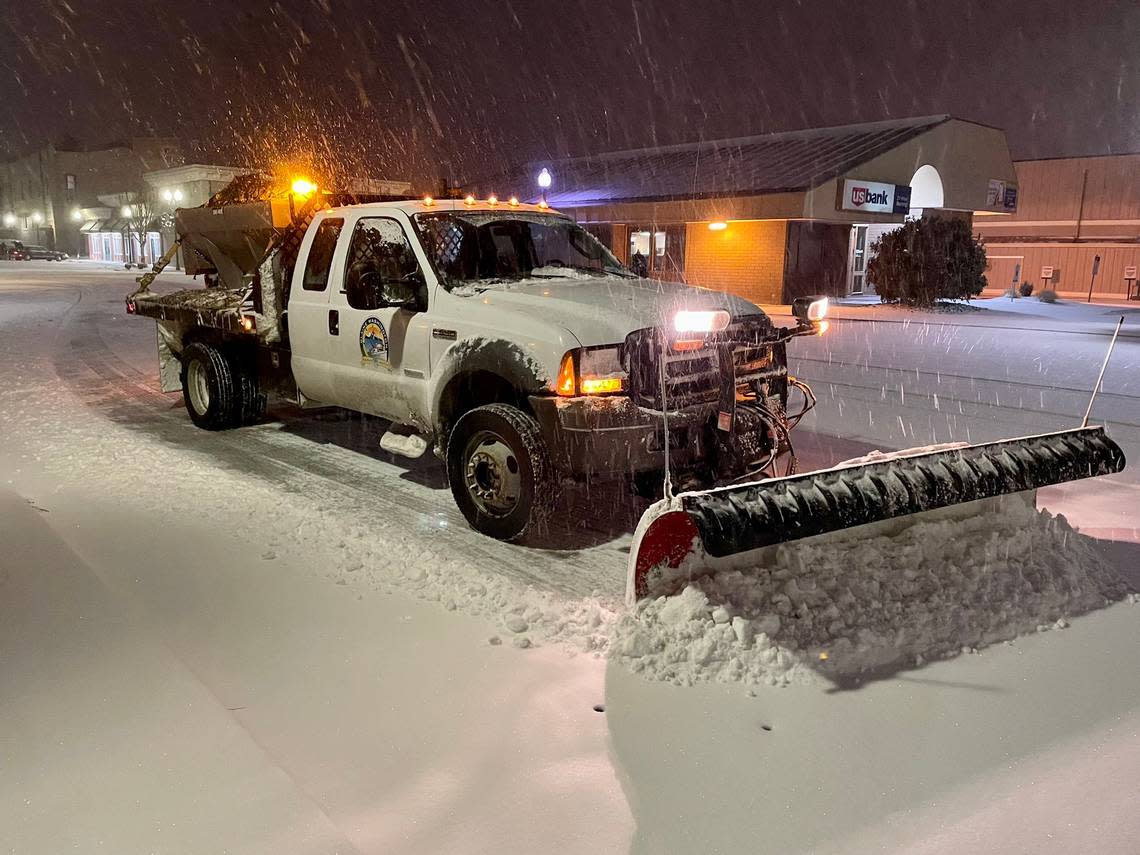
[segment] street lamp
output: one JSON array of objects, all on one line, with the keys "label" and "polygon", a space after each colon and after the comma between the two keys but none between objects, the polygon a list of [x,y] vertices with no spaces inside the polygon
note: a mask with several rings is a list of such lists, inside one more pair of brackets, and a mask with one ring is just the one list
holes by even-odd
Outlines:
[{"label": "street lamp", "polygon": [[3,218],[3,222],[5,227],[13,227],[16,223],[16,216],[12,213],[6,213]]},{"label": "street lamp", "polygon": [[123,205],[120,212],[122,217],[126,218],[130,218],[132,215],[132,207],[129,205]]},{"label": "street lamp", "polygon": [[546,200],[546,192],[550,187],[552,183],[552,176],[548,169],[544,167],[537,176],[537,183],[541,190],[541,202],[545,204]]},{"label": "street lamp", "polygon": [[41,223],[43,219],[43,215],[38,211],[33,213],[31,218],[33,223],[37,224]]},{"label": "street lamp", "polygon": [[177,201],[182,201],[183,197],[183,192],[179,189],[175,189],[173,192],[173,197],[174,201],[179,202]]},{"label": "street lamp", "polygon": [[162,198],[167,202],[171,202],[174,200],[174,196],[173,192],[169,189],[165,189],[162,193]]},{"label": "street lamp", "polygon": [[71,219],[76,222],[81,221],[83,217],[81,209],[77,207],[72,210],[71,215]]}]

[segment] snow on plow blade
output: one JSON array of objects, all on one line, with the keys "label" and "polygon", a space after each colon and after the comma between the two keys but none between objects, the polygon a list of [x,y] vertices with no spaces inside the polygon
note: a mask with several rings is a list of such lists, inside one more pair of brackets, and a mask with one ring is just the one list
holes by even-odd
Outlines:
[{"label": "snow on plow blade", "polygon": [[1028,437],[935,450],[904,450],[882,459],[705,491],[687,492],[650,507],[637,527],[629,564],[626,598],[631,604],[645,597],[674,592],[685,579],[703,575],[723,559],[771,546],[967,503],[1020,493],[1059,483],[1120,472],[1125,467],[1124,453],[1099,427],[1088,427]]}]

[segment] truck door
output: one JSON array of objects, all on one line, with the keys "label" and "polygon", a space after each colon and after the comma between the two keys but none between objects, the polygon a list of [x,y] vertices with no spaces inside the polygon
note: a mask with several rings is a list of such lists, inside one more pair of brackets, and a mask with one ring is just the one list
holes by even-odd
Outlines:
[{"label": "truck door", "polygon": [[339,331],[339,321],[337,308],[330,306],[330,281],[338,281],[335,260],[345,254],[335,252],[344,226],[344,218],[331,217],[320,220],[305,238],[300,251],[305,265],[294,273],[288,308],[289,336],[291,348],[291,366],[297,386],[306,397],[317,402],[334,403],[334,396],[330,363],[333,357],[333,343]]},{"label": "truck door", "polygon": [[355,221],[341,273],[341,287],[333,292],[331,305],[340,311],[340,334],[334,343],[331,364],[336,405],[402,422],[418,423],[423,415],[422,403],[428,367],[429,326],[423,313],[427,306],[427,291],[424,275],[402,223],[390,216],[363,216]]}]

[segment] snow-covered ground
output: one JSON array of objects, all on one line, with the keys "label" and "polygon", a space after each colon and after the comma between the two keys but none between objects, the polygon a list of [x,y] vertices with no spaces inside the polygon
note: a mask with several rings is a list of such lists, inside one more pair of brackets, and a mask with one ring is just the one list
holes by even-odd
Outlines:
[{"label": "snow-covered ground", "polygon": [[[192,428],[177,397],[156,392],[152,327],[121,312],[130,276],[72,265],[0,263],[0,842],[9,851],[319,852],[1076,851],[1127,852],[1140,828],[1129,801],[1140,766],[1140,672],[1130,661],[1140,639],[1140,609],[1125,602],[1066,619],[1070,626],[918,667],[905,663],[856,690],[837,679],[780,689],[743,681],[680,687],[634,674],[624,657],[604,658],[625,615],[621,602],[630,532],[643,504],[611,490],[574,493],[562,528],[528,548],[493,543],[466,530],[430,457],[411,463],[378,451],[376,420],[280,411],[255,428],[212,435]],[[966,327],[940,316],[935,322],[837,322],[826,338],[797,340],[795,369],[822,393],[799,444],[810,465],[827,465],[879,448],[1003,436],[1070,424],[1082,412],[1106,342],[1100,334],[1041,336],[1007,326]],[[1136,471],[1047,493],[1048,503],[1079,526],[1122,540],[1073,572],[1108,561],[1135,587]],[[1096,412],[1137,460],[1137,342],[1122,339]],[[721,604],[760,626],[762,607],[705,588],[696,593]],[[954,603],[938,602],[947,651]],[[721,674],[726,661],[710,654],[701,678]],[[1009,537],[1034,532],[1035,517]]]}]

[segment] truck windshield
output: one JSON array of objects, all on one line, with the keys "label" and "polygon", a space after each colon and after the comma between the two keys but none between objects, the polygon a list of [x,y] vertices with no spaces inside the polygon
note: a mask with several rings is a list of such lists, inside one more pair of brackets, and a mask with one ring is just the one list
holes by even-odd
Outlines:
[{"label": "truck windshield", "polygon": [[572,220],[563,217],[525,212],[460,212],[418,213],[414,218],[427,252],[445,287],[449,289],[464,286],[477,288],[506,280],[605,275],[633,277],[599,241]]}]

